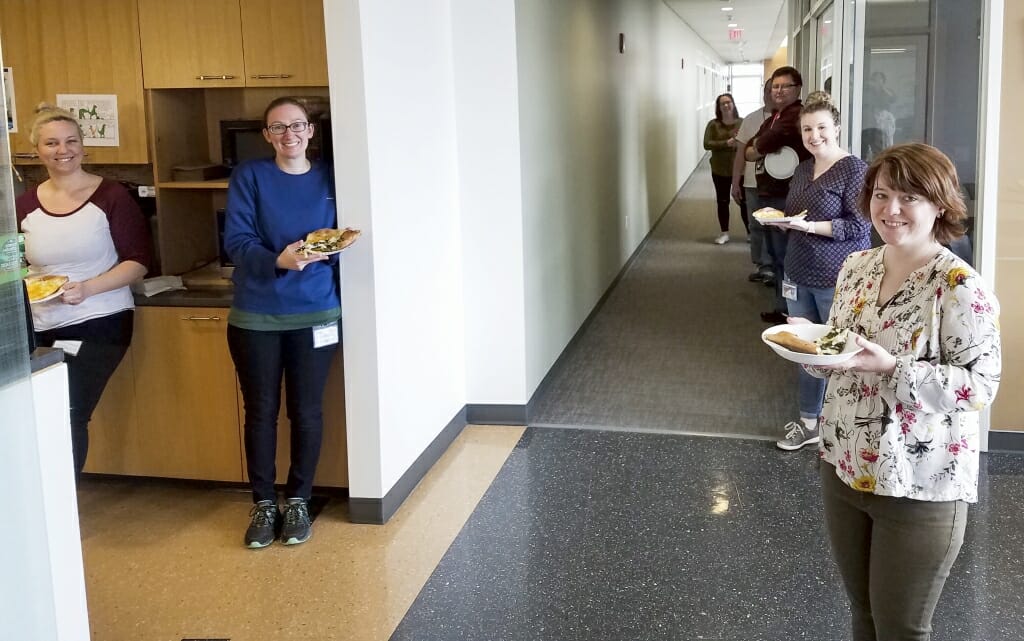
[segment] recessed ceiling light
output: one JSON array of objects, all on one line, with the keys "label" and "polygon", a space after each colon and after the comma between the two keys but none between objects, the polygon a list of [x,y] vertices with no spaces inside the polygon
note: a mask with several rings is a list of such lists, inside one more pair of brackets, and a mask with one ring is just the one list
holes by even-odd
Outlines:
[{"label": "recessed ceiling light", "polygon": [[739,27],[738,26],[738,24],[734,22],[732,22],[727,25],[727,26],[731,28]]},{"label": "recessed ceiling light", "polygon": [[723,7],[719,10],[724,11],[732,11],[734,10],[733,7]]}]

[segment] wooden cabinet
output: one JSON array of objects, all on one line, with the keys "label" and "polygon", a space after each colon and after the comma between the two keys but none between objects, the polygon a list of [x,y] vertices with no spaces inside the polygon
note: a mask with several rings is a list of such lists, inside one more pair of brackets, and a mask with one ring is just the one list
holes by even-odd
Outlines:
[{"label": "wooden cabinet", "polygon": [[228,87],[253,86],[315,86],[327,84],[326,54],[322,0],[293,0],[289,3],[271,2],[267,0],[180,0],[174,3],[163,0],[138,0],[145,87],[150,88]]},{"label": "wooden cabinet", "polygon": [[[92,473],[241,482],[246,481],[244,446],[244,409],[226,339],[226,308],[155,307],[137,307],[132,347],[109,382],[90,424],[90,449],[85,470]],[[338,349],[332,363],[324,395],[324,437],[315,485],[325,487],[348,487],[348,479],[342,348]],[[289,454],[289,423],[282,403],[278,434],[278,482],[283,483],[287,477]]]},{"label": "wooden cabinet", "polygon": [[[119,474],[227,481],[243,481],[242,456],[234,371],[226,343],[226,308],[141,307],[136,310],[135,327],[130,363],[131,378],[111,379],[92,426],[92,446],[86,471]],[[131,393],[134,398],[134,420],[117,420],[114,415],[124,407],[123,395]]]},{"label": "wooden cabinet", "polygon": [[3,44],[4,64],[12,69],[18,131],[10,135],[11,153],[16,163],[38,163],[28,136],[35,108],[41,102],[56,103],[56,94],[112,94],[117,96],[119,147],[86,146],[88,164],[105,163],[144,164],[149,162],[142,80],[141,51],[136,0],[110,0],[76,3],[63,0],[0,0],[0,40]]},{"label": "wooden cabinet", "polygon": [[328,84],[326,55],[325,30],[322,0],[294,0],[284,4],[277,0],[241,0],[242,38],[247,86],[319,86]]}]

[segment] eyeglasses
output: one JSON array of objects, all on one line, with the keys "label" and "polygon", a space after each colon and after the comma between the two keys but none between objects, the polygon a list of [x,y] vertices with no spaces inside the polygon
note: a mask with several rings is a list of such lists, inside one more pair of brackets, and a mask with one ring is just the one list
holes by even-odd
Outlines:
[{"label": "eyeglasses", "polygon": [[780,91],[789,89],[799,86],[796,84],[791,83],[789,84],[785,84],[771,85],[771,90],[776,91]]},{"label": "eyeglasses", "polygon": [[266,127],[266,128],[271,134],[280,135],[289,130],[294,133],[300,133],[305,131],[309,127],[310,123],[303,121],[297,121],[286,125],[282,123],[275,123]]}]

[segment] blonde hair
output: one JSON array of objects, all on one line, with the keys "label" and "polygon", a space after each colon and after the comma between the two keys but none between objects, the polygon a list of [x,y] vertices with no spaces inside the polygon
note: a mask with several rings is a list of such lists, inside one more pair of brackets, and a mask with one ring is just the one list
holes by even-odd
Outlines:
[{"label": "blonde hair", "polygon": [[826,111],[831,114],[835,125],[839,126],[841,121],[840,114],[833,101],[831,95],[823,91],[814,91],[808,95],[802,106],[800,113],[801,116],[822,111]]},{"label": "blonde hair", "polygon": [[30,129],[30,143],[35,147],[39,141],[39,131],[41,127],[51,122],[69,122],[74,124],[80,139],[84,140],[84,134],[80,125],[71,112],[48,103],[43,102],[38,105],[35,110],[35,116]]}]

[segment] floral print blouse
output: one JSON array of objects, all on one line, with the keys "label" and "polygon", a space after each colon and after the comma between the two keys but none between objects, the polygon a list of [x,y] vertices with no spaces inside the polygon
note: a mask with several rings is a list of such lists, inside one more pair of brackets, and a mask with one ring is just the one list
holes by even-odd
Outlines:
[{"label": "floral print blouse", "polygon": [[809,373],[829,379],[821,414],[819,455],[835,467],[838,477],[855,489],[880,495],[930,501],[977,501],[979,450],[979,412],[993,401],[1000,381],[1001,359],[997,301],[978,274],[966,263],[945,249],[909,276],[903,287],[888,301],[877,300],[883,274],[884,247],[852,254],[844,263],[838,279],[829,324],[839,328],[847,328],[880,345],[898,358],[893,375],[807,367]]}]

